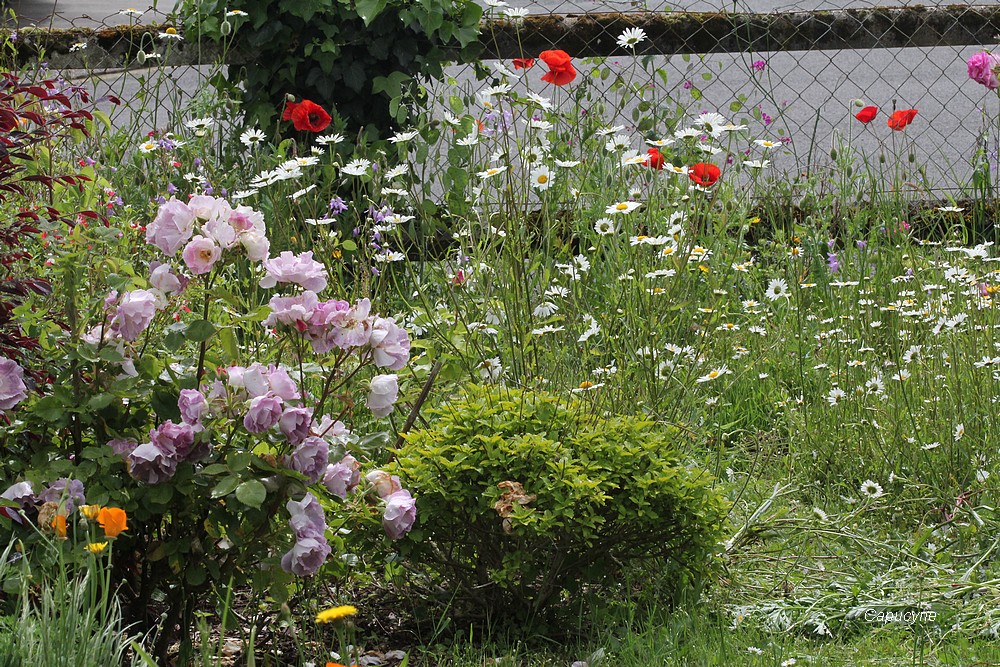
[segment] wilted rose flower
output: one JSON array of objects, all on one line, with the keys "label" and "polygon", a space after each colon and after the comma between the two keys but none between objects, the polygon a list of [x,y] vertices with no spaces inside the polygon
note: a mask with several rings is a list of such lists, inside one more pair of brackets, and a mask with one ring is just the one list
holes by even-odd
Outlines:
[{"label": "wilted rose flower", "polygon": [[224,249],[229,249],[237,242],[237,232],[226,219],[218,218],[214,218],[202,225],[201,230],[204,234],[219,246]]},{"label": "wilted rose flower", "polygon": [[114,322],[121,337],[127,341],[134,341],[142,334],[152,321],[156,313],[156,296],[150,291],[140,289],[125,293],[118,305]]},{"label": "wilted rose flower", "polygon": [[297,385],[290,376],[285,368],[272,366],[267,373],[267,378],[271,391],[285,401],[298,399],[300,396]]},{"label": "wilted rose flower", "polygon": [[150,441],[139,445],[128,454],[127,459],[130,475],[138,481],[150,484],[157,484],[170,479],[176,472],[178,462],[173,451],[165,451]]},{"label": "wilted rose flower", "polygon": [[968,75],[972,80],[983,85],[991,90],[996,90],[1000,85],[996,71],[1000,63],[1000,58],[991,53],[983,51],[973,55],[968,61],[967,65]]},{"label": "wilted rose flower", "polygon": [[386,504],[383,516],[383,527],[390,539],[397,540],[406,535],[415,523],[416,517],[416,508],[415,501],[408,490],[403,489],[395,492],[385,498]]},{"label": "wilted rose flower", "polygon": [[25,509],[38,503],[38,498],[34,495],[32,484],[28,481],[11,484],[0,496],[2,498],[19,504]]},{"label": "wilted rose flower", "polygon": [[160,450],[169,453],[179,461],[184,460],[190,455],[194,442],[194,430],[189,423],[174,424],[170,419],[150,431],[150,440]]},{"label": "wilted rose flower", "polygon": [[289,407],[284,410],[279,420],[279,429],[285,436],[291,444],[296,445],[304,441],[309,434],[309,429],[312,419],[313,409],[304,407]]},{"label": "wilted rose flower", "polygon": [[27,397],[27,388],[23,380],[23,369],[14,361],[8,358],[0,357],[0,410],[10,410]]},{"label": "wilted rose flower", "polygon": [[83,481],[77,480],[71,480],[67,478],[60,478],[48,486],[38,497],[43,502],[50,502],[59,504],[65,501],[64,509],[67,514],[72,513],[75,509],[77,505],[82,505],[86,504]]},{"label": "wilted rose flower", "polygon": [[286,508],[290,515],[290,524],[297,539],[311,537],[325,539],[325,533],[327,526],[323,509],[316,497],[308,491],[300,501],[289,500],[286,504]]},{"label": "wilted rose flower", "polygon": [[187,267],[196,275],[209,273],[221,256],[221,248],[211,239],[197,234],[184,248],[182,256]]},{"label": "wilted rose flower", "polygon": [[370,391],[367,400],[366,405],[376,417],[381,418],[385,417],[392,413],[394,405],[398,397],[398,380],[396,375],[379,375],[372,378],[370,385]]},{"label": "wilted rose flower", "polygon": [[209,195],[195,195],[188,200],[187,205],[196,217],[202,220],[209,221],[221,219],[228,220],[231,209],[228,202],[224,199],[219,198]]},{"label": "wilted rose flower", "polygon": [[348,453],[337,464],[329,464],[324,473],[322,482],[329,492],[344,499],[360,483],[360,463]]},{"label": "wilted rose flower", "polygon": [[326,440],[313,436],[309,436],[300,443],[286,459],[286,466],[304,475],[310,484],[317,482],[323,475],[329,460],[329,445]]},{"label": "wilted rose flower", "polygon": [[228,383],[231,388],[238,389],[245,389],[250,398],[263,395],[269,391],[270,387],[267,377],[267,368],[256,362],[248,367],[235,366],[227,368]]},{"label": "wilted rose flower", "polygon": [[191,237],[193,233],[195,217],[194,213],[186,204],[173,197],[161,205],[154,221],[147,226],[146,231],[147,243],[152,244],[168,255],[174,255]]},{"label": "wilted rose flower", "polygon": [[116,438],[107,443],[117,455],[125,457],[133,451],[138,444],[137,440],[134,438]]},{"label": "wilted rose flower", "polygon": [[278,423],[282,413],[282,403],[281,398],[269,393],[251,399],[248,411],[244,418],[244,426],[250,433],[263,433]]},{"label": "wilted rose flower", "polygon": [[325,539],[326,524],[324,512],[317,499],[307,492],[301,501],[288,500],[286,507],[290,514],[290,524],[296,537],[296,542],[292,549],[283,556],[281,563],[284,570],[300,576],[312,575],[320,568],[331,550]]},{"label": "wilted rose flower", "polygon": [[409,359],[410,347],[410,341],[406,330],[396,325],[394,318],[376,317],[371,330],[369,342],[372,351],[375,365],[380,368],[388,368],[395,371],[403,368]]},{"label": "wilted rose flower", "polygon": [[157,262],[150,262],[150,267],[151,271],[149,281],[152,286],[165,294],[170,294],[181,291],[187,286],[188,278],[179,276],[174,273],[170,265]]},{"label": "wilted rose flower", "polygon": [[252,231],[238,235],[238,239],[240,243],[246,251],[249,260],[259,262],[266,260],[268,257],[270,245],[269,240],[263,233]]},{"label": "wilted rose flower", "polygon": [[192,425],[199,424],[202,416],[208,409],[208,402],[204,395],[199,391],[194,389],[185,389],[180,391],[178,402],[178,407],[183,421]]},{"label": "wilted rose flower", "polygon": [[292,549],[282,557],[281,565],[284,570],[298,576],[310,576],[315,574],[320,568],[330,553],[331,548],[325,539],[305,538],[296,541]]},{"label": "wilted rose flower", "polygon": [[281,324],[295,327],[302,331],[311,320],[319,302],[316,294],[311,291],[306,291],[301,294],[287,297],[276,296],[271,298],[269,302],[271,312],[264,322],[265,326],[271,327]]},{"label": "wilted rose flower", "polygon": [[381,470],[373,470],[366,475],[366,479],[373,487],[380,498],[385,499],[402,488],[398,477]]},{"label": "wilted rose flower", "polygon": [[318,304],[312,314],[305,335],[317,353],[325,353],[336,347],[345,350],[366,345],[371,337],[373,320],[370,316],[370,301],[366,297],[352,307],[347,301],[331,300]]},{"label": "wilted rose flower", "polygon": [[270,288],[279,283],[292,283],[297,284],[307,290],[318,292],[323,290],[327,285],[327,277],[325,268],[323,264],[314,260],[312,251],[306,251],[297,256],[289,251],[284,251],[276,258],[265,260],[262,266],[267,270],[267,274],[259,283],[262,288]]}]

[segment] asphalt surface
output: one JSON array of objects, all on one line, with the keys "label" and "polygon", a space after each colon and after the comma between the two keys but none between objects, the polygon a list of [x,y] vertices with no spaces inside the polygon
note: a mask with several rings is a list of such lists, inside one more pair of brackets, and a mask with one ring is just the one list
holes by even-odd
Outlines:
[{"label": "asphalt surface", "polygon": [[[791,174],[802,171],[807,163],[824,160],[837,136],[850,137],[860,157],[884,173],[912,170],[922,164],[934,188],[952,188],[970,178],[972,157],[985,119],[997,133],[998,97],[966,78],[965,60],[980,48],[938,47],[849,51],[715,54],[686,61],[679,57],[654,57],[653,64],[669,72],[666,86],[638,68],[636,76],[655,81],[659,92],[685,104],[692,114],[707,110],[718,111],[734,119],[747,117],[756,136],[791,135],[792,145],[769,155],[776,170]],[[731,3],[696,0],[646,4],[616,0],[545,0],[541,2],[510,1],[510,5],[527,7],[531,13],[570,13],[637,10],[744,11],[769,12],[876,6],[880,3],[852,0],[741,0]],[[135,6],[145,12],[138,19],[118,13],[131,5],[113,0],[6,0],[23,24],[89,27],[136,22],[163,22],[175,0]],[[150,126],[162,126],[177,109],[176,94],[192,95],[201,89],[205,68],[179,68],[170,85],[175,98],[172,106],[155,105],[156,115],[140,121]],[[92,80],[100,95],[104,87],[127,100],[148,84],[138,72],[130,74],[112,73]],[[884,122],[893,108],[920,110],[912,126],[902,133],[891,132]],[[870,126],[863,126],[853,118],[855,99],[885,110]],[[605,65],[616,72],[633,69],[631,58],[612,58]],[[744,95],[747,101],[742,113],[730,112],[730,105]],[[455,70],[463,82],[474,83],[468,71]],[[627,107],[618,122],[631,123],[631,107]],[[701,91],[702,97],[695,101],[685,83]],[[920,4],[956,6],[954,2],[938,0]],[[763,71],[752,68],[755,61],[764,61]],[[530,84],[537,91],[545,87],[536,80]],[[591,68],[580,65],[582,76]],[[763,114],[773,120],[764,125]],[[752,117],[754,107],[761,115]]]}]

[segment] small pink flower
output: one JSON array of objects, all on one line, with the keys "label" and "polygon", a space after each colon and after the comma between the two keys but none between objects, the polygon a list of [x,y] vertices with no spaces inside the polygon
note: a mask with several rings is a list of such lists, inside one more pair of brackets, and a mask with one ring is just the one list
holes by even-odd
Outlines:
[{"label": "small pink flower", "polygon": [[327,285],[327,277],[325,267],[320,263],[312,259],[313,254],[310,250],[297,256],[288,251],[284,251],[276,258],[265,260],[262,264],[268,273],[259,283],[262,288],[270,288],[279,283],[296,283],[305,289],[318,292],[323,290]]},{"label": "small pink flower", "polygon": [[147,243],[152,244],[168,255],[173,255],[192,237],[194,226],[195,214],[186,204],[173,197],[160,206],[157,216],[146,228],[146,235]]},{"label": "small pink flower", "polygon": [[221,256],[221,248],[210,239],[197,234],[184,248],[182,255],[184,261],[188,268],[196,275],[208,273]]}]

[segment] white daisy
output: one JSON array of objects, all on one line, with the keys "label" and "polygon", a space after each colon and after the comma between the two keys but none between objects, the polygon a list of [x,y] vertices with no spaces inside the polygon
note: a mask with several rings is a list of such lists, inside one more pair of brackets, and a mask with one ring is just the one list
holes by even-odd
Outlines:
[{"label": "white daisy", "polygon": [[543,165],[538,167],[531,171],[530,175],[530,179],[532,187],[537,190],[542,191],[549,189],[552,185],[552,172],[548,167]]},{"label": "white daisy", "polygon": [[608,206],[605,211],[607,215],[622,214],[628,214],[640,207],[642,205],[640,202],[628,201],[623,202],[619,202]]},{"label": "white daisy", "polygon": [[617,232],[617,225],[609,218],[601,218],[595,222],[594,228],[597,234],[603,236],[608,236]]},{"label": "white daisy", "polygon": [[253,148],[262,143],[266,138],[264,132],[258,128],[254,128],[244,131],[240,136],[240,140],[247,148]]},{"label": "white daisy", "polygon": [[765,297],[772,301],[776,301],[780,298],[790,298],[790,294],[788,286],[785,280],[781,279],[773,279],[768,284],[767,290],[765,292]]},{"label": "white daisy", "polygon": [[354,176],[361,176],[367,174],[372,164],[369,160],[363,158],[359,158],[349,162],[342,168],[342,172]]},{"label": "white daisy", "polygon": [[625,30],[624,30],[617,40],[617,44],[624,48],[633,48],[641,42],[645,40],[647,36],[644,30],[640,28],[630,28]]},{"label": "white daisy", "polygon": [[877,483],[869,479],[863,482],[860,487],[861,494],[871,499],[876,499],[884,495],[882,487]]},{"label": "white daisy", "polygon": [[419,133],[417,129],[404,132],[398,132],[388,139],[392,143],[403,143],[411,140],[418,136]]}]

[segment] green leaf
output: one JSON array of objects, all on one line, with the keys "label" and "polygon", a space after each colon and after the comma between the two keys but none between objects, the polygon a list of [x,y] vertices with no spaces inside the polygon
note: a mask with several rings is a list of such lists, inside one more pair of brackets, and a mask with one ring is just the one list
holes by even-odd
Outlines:
[{"label": "green leaf", "polygon": [[34,413],[46,421],[54,422],[58,420],[66,414],[66,404],[57,396],[53,395],[41,399],[35,403],[32,409]]},{"label": "green leaf", "polygon": [[198,320],[190,324],[187,329],[186,336],[189,340],[196,342],[201,342],[206,341],[213,336],[216,330],[215,326],[210,322],[206,320]]},{"label": "green leaf", "polygon": [[92,410],[99,410],[105,408],[117,399],[115,395],[108,393],[101,393],[91,398],[87,404],[88,408]]},{"label": "green leaf", "polygon": [[230,476],[222,479],[215,487],[210,494],[212,498],[220,498],[233,492],[240,484],[240,478],[235,476]]},{"label": "green leaf", "polygon": [[368,27],[372,22],[386,7],[388,0],[358,0],[356,3],[356,10],[358,14],[364,22],[365,27]]},{"label": "green leaf", "polygon": [[259,508],[266,498],[266,490],[263,484],[257,480],[249,480],[239,485],[236,489],[236,498],[242,503],[250,507]]}]

